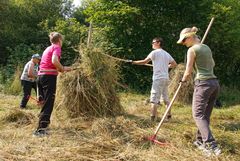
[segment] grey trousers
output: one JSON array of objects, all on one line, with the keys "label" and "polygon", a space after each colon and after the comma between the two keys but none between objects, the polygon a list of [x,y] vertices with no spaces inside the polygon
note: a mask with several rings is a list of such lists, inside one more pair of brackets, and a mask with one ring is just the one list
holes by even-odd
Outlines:
[{"label": "grey trousers", "polygon": [[220,87],[217,79],[210,79],[208,80],[197,80],[195,81],[193,97],[192,112],[193,117],[197,126],[198,130],[196,135],[197,139],[205,143],[211,142],[215,140],[210,129],[210,117],[213,109],[214,103],[216,99],[220,89]]}]

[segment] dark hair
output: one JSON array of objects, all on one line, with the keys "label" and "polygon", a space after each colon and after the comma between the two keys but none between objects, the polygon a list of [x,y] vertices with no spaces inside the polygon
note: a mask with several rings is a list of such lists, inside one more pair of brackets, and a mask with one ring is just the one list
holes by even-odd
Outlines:
[{"label": "dark hair", "polygon": [[163,44],[163,39],[160,37],[156,37],[152,40],[158,41],[156,42],[160,42],[160,45],[162,48]]}]

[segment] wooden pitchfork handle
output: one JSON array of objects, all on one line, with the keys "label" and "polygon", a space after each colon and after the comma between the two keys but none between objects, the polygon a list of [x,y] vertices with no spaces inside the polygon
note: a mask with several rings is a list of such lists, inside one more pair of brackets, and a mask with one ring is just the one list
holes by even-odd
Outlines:
[{"label": "wooden pitchfork handle", "polygon": [[[101,53],[104,55],[113,59],[124,62],[128,63],[132,63],[132,60],[128,60],[115,57],[112,56],[107,54]],[[151,64],[145,64],[143,65],[153,67],[153,65]]]}]

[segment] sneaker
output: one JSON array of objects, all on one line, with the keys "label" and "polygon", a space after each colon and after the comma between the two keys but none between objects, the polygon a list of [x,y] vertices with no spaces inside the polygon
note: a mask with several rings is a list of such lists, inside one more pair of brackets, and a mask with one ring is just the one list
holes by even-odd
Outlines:
[{"label": "sneaker", "polygon": [[193,145],[197,147],[199,150],[203,150],[204,148],[203,142],[201,140],[197,140],[193,142]]},{"label": "sneaker", "polygon": [[48,136],[49,135],[47,131],[42,129],[37,129],[33,134],[34,137],[41,137]]},{"label": "sneaker", "polygon": [[170,121],[170,120],[172,116],[171,115],[167,115],[164,121],[166,122]]},{"label": "sneaker", "polygon": [[213,155],[218,156],[221,154],[221,149],[217,146],[218,145],[214,142],[210,143],[205,143],[203,147],[204,147],[203,150],[204,154],[209,157],[209,156]]}]

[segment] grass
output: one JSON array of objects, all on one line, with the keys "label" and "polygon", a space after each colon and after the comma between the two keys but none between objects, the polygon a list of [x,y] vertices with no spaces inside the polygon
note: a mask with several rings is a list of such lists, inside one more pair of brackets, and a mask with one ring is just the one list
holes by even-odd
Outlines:
[{"label": "grass", "polygon": [[[151,136],[158,124],[149,122],[149,105],[144,104],[148,96],[131,93],[120,93],[121,103],[126,110],[126,114],[113,118],[94,118],[96,119],[81,118],[69,119],[62,109],[54,109],[50,130],[50,136],[41,138],[36,138],[31,135],[37,124],[37,116],[40,110],[31,99],[28,105],[28,109],[24,110],[18,110],[18,106],[20,101],[20,96],[16,96],[0,94],[0,160],[6,161],[11,160],[21,161],[36,160],[47,161],[55,160],[59,161],[76,160],[105,160],[158,161],[173,161],[171,160],[182,161],[210,160],[217,161],[237,161],[240,157],[240,153],[239,149],[240,145],[240,135],[239,131],[240,127],[240,105],[228,106],[221,109],[214,109],[211,121],[211,127],[214,135],[222,148],[223,152],[222,156],[206,158],[202,153],[192,146],[196,128],[191,115],[191,107],[175,103],[172,110],[173,117],[171,121],[163,124],[158,135],[158,139],[168,142],[170,145],[166,147],[162,147],[150,143],[150,142],[143,140],[143,136]],[[164,108],[160,106],[159,115],[163,116]]]}]

